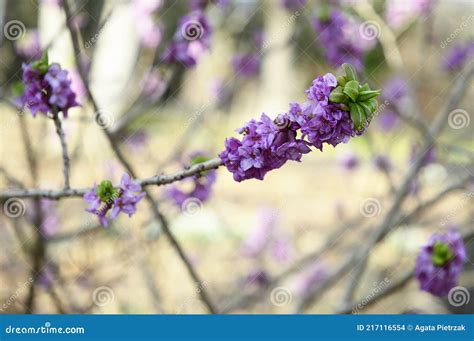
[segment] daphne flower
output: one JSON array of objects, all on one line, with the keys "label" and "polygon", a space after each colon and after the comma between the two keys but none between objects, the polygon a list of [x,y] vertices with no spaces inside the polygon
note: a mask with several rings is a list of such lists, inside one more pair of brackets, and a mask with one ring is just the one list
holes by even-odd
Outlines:
[{"label": "daphne flower", "polygon": [[95,183],[93,188],[84,195],[84,200],[90,205],[87,211],[97,215],[101,224],[106,228],[108,225],[107,212],[112,209],[109,219],[115,219],[121,211],[131,217],[136,211],[136,205],[145,196],[145,192],[141,192],[141,187],[136,181],[132,180],[128,173],[123,173],[119,187],[114,187],[110,181],[106,180],[102,181],[98,187]]},{"label": "daphne flower", "polygon": [[467,61],[474,55],[474,42],[467,42],[469,43],[455,45],[449,49],[443,63],[443,68],[447,71],[458,71],[462,69]]},{"label": "daphne flower", "polygon": [[426,245],[422,247],[416,260],[416,264],[415,273],[420,285],[421,290],[429,292],[436,296],[444,296],[448,294],[449,290],[457,285],[459,275],[462,271],[464,263],[466,259],[466,253],[461,235],[455,230],[450,230],[442,235],[436,234],[431,237]]},{"label": "daphne flower", "polygon": [[42,60],[28,64],[23,64],[23,81],[25,88],[21,99],[22,105],[28,107],[34,116],[39,112],[46,114],[49,112],[62,111],[64,117],[67,117],[68,110],[72,107],[77,106],[76,96],[71,87],[71,82],[67,70],[62,70],[59,64],[54,64],[48,65],[47,58]]}]

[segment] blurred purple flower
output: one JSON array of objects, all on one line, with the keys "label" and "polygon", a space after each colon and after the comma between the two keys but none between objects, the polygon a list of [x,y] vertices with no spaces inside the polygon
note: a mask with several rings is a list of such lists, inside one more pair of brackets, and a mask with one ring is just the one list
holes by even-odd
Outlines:
[{"label": "blurred purple flower", "polygon": [[136,27],[138,36],[142,45],[148,48],[156,48],[162,40],[162,34],[161,29],[158,24],[155,23],[153,15],[154,15],[154,12],[158,10],[162,4],[162,0],[133,0],[131,3],[132,9],[135,19]]},{"label": "blurred purple flower", "polygon": [[444,70],[452,72],[461,70],[464,66],[467,60],[469,60],[474,54],[474,42],[468,42],[464,44],[453,45],[447,52],[443,64],[443,68]]},{"label": "blurred purple flower", "polygon": [[143,95],[145,96],[147,100],[153,102],[159,99],[166,89],[167,85],[166,81],[161,74],[159,70],[153,69],[146,75],[142,82],[143,91]]},{"label": "blurred purple flower", "polygon": [[42,51],[41,49],[38,30],[28,30],[25,34],[20,40],[14,41],[14,47],[16,52],[21,56],[27,59],[37,59],[41,58]]},{"label": "blurred purple flower", "polygon": [[275,230],[277,226],[279,220],[279,216],[278,211],[267,207],[259,209],[258,216],[258,220],[256,226],[254,227],[243,241],[241,246],[242,252],[245,256],[252,257],[256,257],[260,255],[264,250],[272,237]]},{"label": "blurred purple flower", "polygon": [[384,85],[382,92],[382,96],[390,102],[393,103],[398,103],[401,99],[407,95],[407,85],[406,81],[402,78],[398,76],[394,76],[387,80]]},{"label": "blurred purple flower", "polygon": [[353,65],[356,70],[362,70],[364,53],[375,46],[377,40],[364,38],[361,34],[359,28],[360,24],[352,17],[337,9],[330,9],[328,15],[313,19],[312,24],[314,31],[318,34],[318,38],[320,45],[324,50],[328,63],[334,67],[338,67],[345,63],[349,63]]},{"label": "blurred purple flower", "polygon": [[385,5],[386,11],[385,15],[386,21],[388,25],[394,28],[399,28],[405,24],[410,20],[425,16],[429,14],[432,9],[434,2],[433,0],[412,0],[408,1],[392,0],[387,0]]},{"label": "blurred purple flower", "polygon": [[127,137],[125,143],[128,148],[132,151],[136,152],[138,151],[145,145],[149,138],[149,135],[145,129],[140,129],[137,131],[135,131]]},{"label": "blurred purple flower", "polygon": [[416,260],[416,264],[415,273],[420,285],[421,290],[429,292],[436,296],[446,296],[450,290],[457,285],[459,275],[462,271],[464,263],[466,259],[466,253],[462,238],[458,231],[454,229],[450,229],[446,234],[436,234],[431,237],[426,245],[422,247]]},{"label": "blurred purple flower", "polygon": [[265,270],[255,269],[250,272],[246,278],[244,282],[245,287],[246,286],[255,285],[259,287],[267,287],[270,283],[270,279],[266,271]]},{"label": "blurred purple flower", "polygon": [[280,0],[281,5],[284,9],[292,11],[294,11],[302,9],[305,5],[307,1],[308,0]]},{"label": "blurred purple flower", "polygon": [[340,155],[338,160],[340,166],[347,170],[354,170],[359,164],[359,159],[357,155],[357,154],[352,151],[346,151]]},{"label": "blurred purple flower", "polygon": [[[39,228],[43,236],[47,238],[52,236],[59,231],[60,225],[60,220],[56,210],[56,203],[57,202],[45,199],[40,199],[39,208],[40,206],[41,215],[43,219],[40,227]],[[37,213],[35,209],[31,211],[27,211],[27,218],[32,222],[34,222]]]},{"label": "blurred purple flower", "polygon": [[253,77],[257,75],[260,71],[260,66],[261,60],[259,55],[255,53],[251,54],[236,54],[232,59],[232,65],[235,73],[240,76],[249,77]]},{"label": "blurred purple flower", "polygon": [[303,298],[304,298],[311,294],[312,291],[317,284],[326,277],[327,272],[325,268],[319,263],[315,263],[303,272],[299,277],[296,282],[296,292]]},{"label": "blurred purple flower", "polygon": [[[181,207],[186,200],[191,198],[195,198],[203,202],[209,199],[212,193],[213,186],[216,180],[217,174],[216,170],[210,170],[184,180],[187,182],[192,182],[192,189],[188,191],[181,190],[177,185],[173,185],[168,188],[165,195],[174,202],[177,206]],[[210,159],[207,153],[200,151],[195,151],[189,156],[189,160],[184,166],[200,163]]]},{"label": "blurred purple flower", "polygon": [[385,132],[389,132],[393,130],[399,123],[400,121],[397,114],[391,110],[389,109],[388,109],[383,111],[383,112],[379,117],[377,121],[378,125],[384,133]]},{"label": "blurred purple flower", "polygon": [[275,261],[282,263],[288,261],[291,257],[293,250],[290,241],[288,237],[279,232],[279,236],[274,238],[271,242],[271,254]]},{"label": "blurred purple flower", "polygon": [[56,264],[52,263],[47,263],[41,270],[38,276],[38,285],[46,289],[52,288],[51,287],[56,279],[58,274],[58,267]]},{"label": "blurred purple flower", "polygon": [[210,48],[210,41],[212,34],[212,29],[207,18],[202,11],[193,11],[184,16],[179,20],[177,29],[173,40],[165,51],[162,58],[165,63],[174,63],[178,62],[182,64],[186,67],[191,67],[195,65],[204,52]]}]

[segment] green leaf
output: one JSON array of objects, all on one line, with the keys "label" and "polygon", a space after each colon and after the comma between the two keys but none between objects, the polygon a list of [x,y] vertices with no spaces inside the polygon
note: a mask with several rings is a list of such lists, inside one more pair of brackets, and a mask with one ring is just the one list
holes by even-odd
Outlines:
[{"label": "green leaf", "polygon": [[358,106],[359,104],[363,109],[366,117],[369,122],[372,120],[373,116],[373,111],[372,107],[368,101],[364,101],[366,102],[358,102]]},{"label": "green leaf", "polygon": [[365,91],[361,91],[359,92],[358,101],[365,101],[376,97],[380,95],[380,91],[378,90],[367,90]]},{"label": "green leaf", "polygon": [[349,103],[351,119],[353,123],[356,130],[357,131],[362,131],[365,127],[367,121],[363,107],[356,103]]},{"label": "green leaf", "polygon": [[378,106],[378,103],[376,99],[374,98],[372,98],[367,101],[370,106],[372,110],[372,114],[373,113],[377,110]]},{"label": "green leaf", "polygon": [[339,85],[343,86],[345,85],[347,81],[345,77],[346,76],[338,76],[337,79]]},{"label": "green leaf", "polygon": [[210,160],[210,158],[202,155],[196,155],[191,161],[191,165],[194,165],[202,163]]},{"label": "green leaf", "polygon": [[331,93],[329,97],[329,100],[334,103],[342,103],[347,102],[348,98],[343,92],[343,87],[341,86],[339,86],[337,87],[331,91]]},{"label": "green leaf", "polygon": [[365,91],[371,90],[368,84],[366,83],[360,87],[360,92]]},{"label": "green leaf", "polygon": [[343,65],[342,63],[342,68],[344,71],[348,80],[353,80],[357,81],[358,80],[356,71],[355,70],[351,64],[345,63]]},{"label": "green leaf", "polygon": [[343,92],[348,96],[355,102],[356,101],[359,94],[359,84],[357,81],[353,80],[352,80],[348,82],[347,82],[344,87]]},{"label": "green leaf", "polygon": [[21,81],[17,81],[12,84],[11,89],[13,96],[21,96],[24,92],[24,86],[22,82]]}]

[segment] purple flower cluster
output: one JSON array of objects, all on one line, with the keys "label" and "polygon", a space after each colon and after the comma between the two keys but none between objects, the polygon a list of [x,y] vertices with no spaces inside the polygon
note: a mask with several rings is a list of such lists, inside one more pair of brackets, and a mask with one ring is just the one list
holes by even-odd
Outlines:
[{"label": "purple flower cluster", "polygon": [[426,245],[422,247],[416,261],[416,267],[415,269],[416,277],[420,283],[420,289],[437,296],[444,296],[448,294],[449,290],[457,285],[458,278],[463,269],[463,265],[466,259],[466,253],[463,241],[460,234],[456,230],[452,229],[442,235],[436,234],[431,237]]},{"label": "purple flower cluster", "polygon": [[194,11],[184,16],[179,20],[177,29],[174,36],[173,42],[166,49],[163,56],[163,61],[167,63],[173,63],[178,62],[182,64],[186,67],[190,67],[194,66],[201,55],[210,48],[210,42],[212,30],[207,18],[202,11]]},{"label": "purple flower cluster", "polygon": [[358,23],[352,18],[345,14],[341,11],[336,9],[331,9],[326,15],[322,15],[318,18],[314,18],[312,23],[314,31],[318,34],[318,38],[321,46],[325,49],[325,56],[329,64],[334,67],[338,67],[345,63],[349,63],[353,65],[356,70],[362,70],[363,66],[363,59],[365,51],[373,47],[377,39],[368,39],[361,36]]},{"label": "purple flower cluster", "polygon": [[[108,225],[108,219],[115,219],[121,211],[131,217],[136,211],[136,204],[145,196],[145,192],[141,192],[141,186],[135,181],[133,181],[128,173],[124,173],[118,188],[113,187],[110,181],[104,180],[98,187],[95,183],[93,188],[83,196],[85,200],[90,205],[87,211],[97,215],[101,224],[106,228]],[[109,210],[111,210],[111,214],[107,219],[106,215]]]},{"label": "purple flower cluster", "polygon": [[461,70],[464,66],[466,62],[474,55],[474,42],[467,42],[469,43],[455,45],[448,51],[445,60],[444,58],[443,68],[447,71],[453,72]]},{"label": "purple flower cluster", "polygon": [[160,26],[155,23],[153,17],[155,12],[159,9],[162,4],[162,0],[133,0],[131,3],[131,9],[133,14],[135,18],[136,27],[138,36],[141,44],[145,47],[150,48],[156,48],[160,43],[162,38],[162,34]]},{"label": "purple flower cluster", "polygon": [[310,88],[306,91],[308,99],[304,104],[292,103],[288,112],[280,115],[273,121],[266,114],[262,114],[260,120],[252,120],[236,131],[243,135],[241,140],[231,137],[225,141],[225,149],[220,156],[228,170],[233,173],[234,180],[240,181],[253,178],[263,180],[265,174],[271,170],[279,168],[289,160],[300,161],[303,154],[310,152],[310,145],[322,150],[324,143],[335,146],[342,142],[346,142],[350,137],[356,135],[349,113],[341,109],[341,105],[329,102],[330,93],[337,85],[336,77],[331,74],[316,78]]},{"label": "purple flower cluster", "polygon": [[[210,170],[186,179],[186,181],[192,182],[192,187],[188,192],[181,189],[176,185],[171,186],[166,192],[166,196],[172,200],[176,205],[181,207],[186,200],[191,198],[195,198],[203,202],[209,199],[212,193],[212,187],[216,180],[217,173],[216,170]],[[205,153],[197,151],[191,154],[190,157],[191,164],[201,163],[208,160],[209,158]]]},{"label": "purple flower cluster", "polygon": [[62,111],[64,117],[67,117],[68,110],[72,107],[77,106],[76,96],[71,87],[71,81],[66,70],[62,70],[58,64],[46,65],[43,63],[34,62],[29,64],[23,64],[23,82],[25,87],[24,92],[21,98],[21,104],[29,108],[34,117],[39,112],[46,114],[49,112]]}]

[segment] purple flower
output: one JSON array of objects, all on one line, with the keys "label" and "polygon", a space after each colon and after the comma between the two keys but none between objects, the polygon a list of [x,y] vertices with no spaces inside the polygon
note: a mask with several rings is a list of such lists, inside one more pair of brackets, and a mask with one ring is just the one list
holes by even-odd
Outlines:
[{"label": "purple flower", "polygon": [[153,102],[159,99],[166,89],[166,85],[167,85],[165,80],[161,74],[157,69],[154,69],[148,73],[145,77],[142,82],[143,90],[143,94],[148,100]]},{"label": "purple flower", "polygon": [[148,48],[156,48],[159,44],[161,42],[162,36],[161,28],[154,22],[153,14],[160,8],[162,1],[160,0],[133,0],[131,4],[133,13],[135,17],[136,28],[138,36],[142,45]]},{"label": "purple flower", "polygon": [[307,1],[308,0],[280,0],[281,5],[284,9],[294,11],[299,10],[304,7]]},{"label": "purple flower", "polygon": [[39,38],[39,34],[37,30],[29,30],[22,39],[14,42],[15,51],[24,58],[29,59],[39,59],[42,53]]},{"label": "purple flower", "polygon": [[252,53],[254,54],[236,54],[232,59],[232,65],[235,73],[240,76],[247,77],[253,77],[257,75],[260,71],[260,66],[261,62],[260,58],[258,54]]},{"label": "purple flower", "polygon": [[474,42],[467,42],[469,43],[455,45],[449,49],[443,63],[443,68],[447,71],[457,71],[461,70],[466,62],[474,53]]},{"label": "purple flower", "polygon": [[[45,199],[40,199],[40,203],[39,206],[43,220],[41,225],[39,228],[42,234],[47,238],[53,236],[59,230],[60,226],[60,220],[56,210],[56,206],[54,201],[49,200]],[[27,219],[33,222],[36,214],[37,214],[36,209],[32,211],[27,211]]]},{"label": "purple flower", "polygon": [[34,62],[30,64],[23,64],[23,80],[25,88],[21,99],[22,105],[28,107],[34,116],[39,112],[43,113],[54,112],[55,110],[63,112],[63,116],[67,117],[68,109],[78,105],[75,94],[71,88],[71,81],[68,76],[68,72],[64,70],[57,64],[53,64],[48,66],[44,65],[42,67],[46,67],[47,71],[34,66]]},{"label": "purple flower", "polygon": [[379,126],[383,132],[389,132],[393,130],[399,123],[399,119],[396,113],[391,110],[385,110],[380,116],[377,122]]},{"label": "purple flower", "polygon": [[407,85],[406,81],[402,78],[398,76],[394,76],[385,82],[382,93],[382,96],[386,98],[389,102],[393,103],[397,103],[403,98],[407,95]]},{"label": "purple flower", "polygon": [[326,269],[319,263],[315,263],[306,270],[304,272],[296,281],[296,290],[299,295],[303,298],[310,294],[313,288],[322,280],[323,280],[327,273]]},{"label": "purple flower", "polygon": [[[186,191],[175,185],[169,187],[166,192],[166,196],[170,199],[173,200],[176,205],[181,207],[186,200],[191,198],[195,198],[203,202],[209,199],[212,193],[213,186],[216,180],[217,174],[216,170],[210,170],[184,180],[187,182],[191,182],[192,186],[190,190]],[[201,151],[195,151],[189,157],[189,162],[183,166],[187,166],[204,162],[210,159],[207,154]]]},{"label": "purple flower", "polygon": [[457,285],[459,275],[462,271],[464,263],[466,259],[466,253],[463,241],[460,234],[456,230],[452,229],[442,235],[436,234],[431,237],[426,245],[422,247],[416,260],[416,264],[415,273],[420,285],[421,290],[429,292],[436,296],[444,296],[448,294],[449,290]]},{"label": "purple flower", "polygon": [[106,180],[102,181],[98,187],[95,183],[93,188],[84,195],[84,200],[90,205],[87,211],[97,215],[101,224],[105,227],[108,227],[107,212],[112,209],[109,219],[115,219],[121,211],[130,217],[136,213],[136,204],[145,196],[145,192],[141,192],[141,187],[136,181],[132,180],[128,173],[123,173],[119,187],[113,187],[110,181]]},{"label": "purple flower", "polygon": [[252,270],[247,276],[245,279],[244,283],[246,286],[255,285],[261,287],[267,287],[270,283],[270,279],[266,271],[257,269],[256,270]]},{"label": "purple flower", "polygon": [[359,160],[357,156],[358,155],[351,151],[346,151],[345,153],[341,154],[339,158],[339,162],[340,166],[347,170],[352,170],[356,168],[359,164]]},{"label": "purple flower", "polygon": [[280,114],[273,122],[267,115],[262,114],[260,120],[252,120],[236,131],[243,136],[241,140],[234,138],[228,138],[225,143],[225,149],[220,156],[228,170],[233,174],[234,180],[241,181],[253,178],[262,180],[268,171],[279,168],[289,160],[300,161],[303,154],[310,152],[310,145],[322,150],[324,143],[335,146],[341,142],[345,142],[352,136],[356,135],[349,113],[341,108],[339,104],[329,102],[330,93],[337,85],[337,81],[334,75],[327,74],[314,80],[311,87],[306,92],[309,100],[303,104],[291,103],[288,113]]}]

